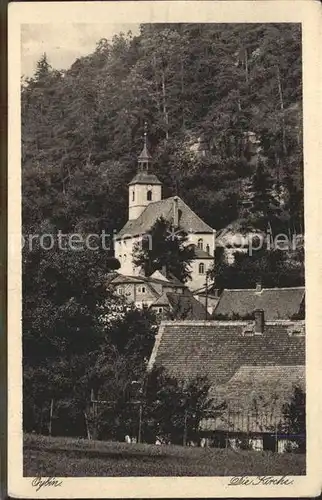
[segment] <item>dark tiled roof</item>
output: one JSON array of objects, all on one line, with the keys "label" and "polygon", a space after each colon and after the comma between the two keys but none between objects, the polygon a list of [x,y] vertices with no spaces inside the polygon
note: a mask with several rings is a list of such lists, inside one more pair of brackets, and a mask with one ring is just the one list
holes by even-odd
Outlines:
[{"label": "dark tiled roof", "polygon": [[290,319],[295,315],[299,313],[304,299],[305,291],[304,287],[296,288],[263,288],[259,293],[254,289],[225,289],[221,296],[214,313],[215,317],[225,316],[232,318],[237,315],[241,318],[251,315],[255,309],[263,309],[266,319],[270,320],[281,319]]},{"label": "dark tiled roof", "polygon": [[172,275],[168,275],[167,280],[163,280],[151,277],[147,277],[142,275],[131,275],[131,276],[119,274],[120,273],[115,273],[113,277],[109,280],[108,284],[116,284],[137,283],[141,283],[160,284],[164,286],[179,287],[185,287],[177,278]]},{"label": "dark tiled roof", "polygon": [[144,172],[138,172],[128,185],[139,184],[161,185],[162,184],[156,175]]},{"label": "dark tiled roof", "polygon": [[[125,235],[131,237],[147,234],[160,216],[169,221],[173,221],[173,214],[174,196],[166,199],[155,202],[148,205],[137,219],[128,221],[116,237],[117,240]],[[188,233],[190,232],[197,233],[213,233],[213,229],[209,226],[196,214],[178,197],[178,208],[180,216],[179,224],[181,229]]]},{"label": "dark tiled roof", "polygon": [[289,335],[290,327],[304,328],[304,321],[284,321],[266,322],[263,334],[246,336],[245,332],[253,322],[241,321],[178,321],[161,323],[149,364],[150,369],[153,365],[162,366],[172,375],[182,379],[190,379],[200,375],[207,375],[211,384],[215,388],[227,383],[242,366],[292,366],[305,364],[305,336]]},{"label": "dark tiled roof", "polygon": [[273,400],[280,403],[274,408],[278,412],[282,405],[287,402],[294,386],[298,386],[305,390],[305,366],[303,365],[256,366],[248,365],[241,366],[229,381],[224,385],[217,389],[217,395],[226,400],[227,404],[231,410],[239,410],[246,409],[256,403],[259,408],[267,405]]},{"label": "dark tiled roof", "polygon": [[210,391],[210,396],[214,397],[217,404],[225,400],[226,406],[224,410],[211,417],[202,420],[201,425],[202,430],[224,430],[232,432],[250,432],[261,433],[275,430],[277,425],[284,421],[283,406],[290,401],[296,385],[305,391],[305,365],[296,365],[252,366],[242,365],[227,383]]},{"label": "dark tiled roof", "polygon": [[178,318],[190,320],[201,320],[205,319],[206,314],[206,310],[204,306],[194,298],[192,294],[188,289],[184,293],[166,292],[153,303],[151,307],[166,306],[170,306],[173,313],[175,313],[175,317]]}]

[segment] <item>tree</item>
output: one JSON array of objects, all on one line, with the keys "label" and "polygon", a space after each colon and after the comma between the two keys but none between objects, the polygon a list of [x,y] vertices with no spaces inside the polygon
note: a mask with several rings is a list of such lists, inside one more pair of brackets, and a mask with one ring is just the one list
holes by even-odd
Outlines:
[{"label": "tree", "polygon": [[230,288],[255,288],[259,281],[264,287],[281,287],[304,286],[305,278],[303,249],[298,249],[293,251],[274,249],[276,250],[269,250],[263,247],[257,250],[253,250],[252,254],[236,251],[234,254],[234,261],[231,265],[225,260],[224,251],[221,251],[210,274],[215,281],[215,285],[217,289]]},{"label": "tree", "polygon": [[172,444],[181,444],[185,441],[197,439],[200,420],[203,418],[205,411],[209,409],[212,403],[212,399],[208,396],[210,385],[206,377],[198,377],[192,380],[179,380],[172,376],[166,373],[164,368],[154,368],[149,374],[147,379],[145,388],[144,411],[145,432],[146,438],[154,441],[156,437],[166,440],[170,440]]},{"label": "tree", "polygon": [[176,278],[182,282],[186,281],[190,278],[191,274],[189,266],[194,256],[194,248],[186,244],[187,242],[187,234],[183,231],[174,229],[173,225],[161,216],[155,223],[147,235],[143,237],[142,242],[135,244],[133,251],[133,261],[136,266],[141,266],[144,270],[145,274],[149,276],[157,270],[161,270],[165,265],[167,273],[173,274]]},{"label": "tree", "polygon": [[301,452],[304,452],[306,448],[306,438],[305,440],[306,432],[306,395],[302,388],[296,385],[292,397],[290,401],[284,405],[283,410],[284,422],[283,426],[283,430],[292,435],[296,435],[296,440],[299,446],[298,450]]}]

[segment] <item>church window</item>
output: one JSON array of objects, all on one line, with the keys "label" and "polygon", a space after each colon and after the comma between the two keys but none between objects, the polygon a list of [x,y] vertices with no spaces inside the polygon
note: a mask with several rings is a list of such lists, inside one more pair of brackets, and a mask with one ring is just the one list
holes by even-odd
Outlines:
[{"label": "church window", "polygon": [[132,194],[132,201],[136,200],[135,199],[135,192],[133,189]]},{"label": "church window", "polygon": [[201,238],[199,239],[198,240],[198,249],[202,250],[203,248],[203,239]]},{"label": "church window", "polygon": [[124,254],[124,262],[126,260],[127,256],[128,255]]},{"label": "church window", "polygon": [[199,266],[199,274],[204,274],[204,263],[200,263]]},{"label": "church window", "polygon": [[147,192],[147,201],[151,201],[152,199],[152,192],[153,191],[149,190]]},{"label": "church window", "polygon": [[210,253],[210,247],[208,243],[206,246],[206,251],[209,255]]},{"label": "church window", "polygon": [[146,290],[144,286],[143,285],[141,290],[143,294],[144,293],[145,293]]}]

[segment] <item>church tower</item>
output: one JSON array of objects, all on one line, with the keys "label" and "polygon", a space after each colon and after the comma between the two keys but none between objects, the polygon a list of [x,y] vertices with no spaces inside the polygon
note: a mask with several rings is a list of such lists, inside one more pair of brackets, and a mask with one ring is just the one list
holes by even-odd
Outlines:
[{"label": "church tower", "polygon": [[137,173],[129,184],[129,220],[134,220],[139,217],[147,205],[154,202],[162,200],[162,184],[157,177],[149,172],[152,158],[148,151],[147,144],[147,124],[145,121],[144,130],[144,144],[143,149],[138,158],[138,166]]}]

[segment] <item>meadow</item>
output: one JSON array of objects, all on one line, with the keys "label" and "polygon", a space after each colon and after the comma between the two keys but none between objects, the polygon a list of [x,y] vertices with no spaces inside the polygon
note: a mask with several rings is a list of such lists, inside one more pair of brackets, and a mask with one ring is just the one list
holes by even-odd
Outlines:
[{"label": "meadow", "polygon": [[249,451],[213,448],[197,448],[177,446],[160,446],[144,444],[131,444],[116,442],[94,441],[61,437],[52,437],[33,435],[24,435],[24,476],[30,477],[41,476],[71,477],[144,476],[227,476],[250,475],[305,475],[305,455],[288,453],[280,454],[269,452]]}]

